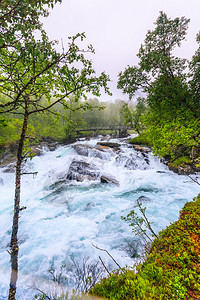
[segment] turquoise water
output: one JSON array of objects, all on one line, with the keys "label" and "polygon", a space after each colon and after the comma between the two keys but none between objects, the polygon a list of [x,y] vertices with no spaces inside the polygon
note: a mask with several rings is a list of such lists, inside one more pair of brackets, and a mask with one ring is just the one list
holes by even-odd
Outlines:
[{"label": "turquoise water", "polygon": [[[24,300],[32,299],[35,291],[29,288],[35,285],[48,288],[48,271],[52,266],[59,271],[60,266],[64,264],[68,265],[70,274],[71,256],[78,262],[87,257],[92,261],[98,260],[99,254],[110,269],[116,268],[114,262],[104,253],[93,247],[94,244],[109,251],[121,266],[134,264],[134,259],[130,257],[126,245],[135,239],[130,227],[125,222],[121,220],[121,216],[126,216],[136,203],[137,199],[141,196],[145,197],[144,204],[148,218],[153,223],[153,228],[157,232],[163,229],[178,218],[179,212],[183,205],[199,193],[199,186],[193,182],[186,176],[176,175],[149,152],[145,158],[141,153],[130,148],[124,143],[122,143],[121,150],[115,153],[111,150],[104,154],[102,158],[95,157],[95,152],[91,150],[88,157],[78,155],[71,146],[61,146],[52,152],[47,149],[43,149],[43,155],[34,158],[23,167],[26,172],[38,172],[38,176],[24,175],[22,181],[22,187],[21,206],[28,206],[21,214],[19,229],[19,276],[17,294],[17,299]],[[8,253],[10,238],[13,211],[14,173],[4,173],[5,168],[0,168],[1,188],[0,210],[0,299],[7,299],[10,273],[10,258]],[[79,182],[66,180],[66,176],[73,159],[85,161],[94,165],[98,173],[110,176],[118,181],[119,185],[101,183],[98,178],[94,181],[87,181]],[[98,141],[94,139],[90,141],[82,141],[77,143],[95,146]]]}]

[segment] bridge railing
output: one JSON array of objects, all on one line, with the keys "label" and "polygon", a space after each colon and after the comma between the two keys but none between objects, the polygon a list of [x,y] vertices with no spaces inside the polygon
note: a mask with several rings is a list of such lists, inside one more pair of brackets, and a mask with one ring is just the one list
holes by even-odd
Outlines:
[{"label": "bridge railing", "polygon": [[90,127],[82,129],[83,128],[77,128],[73,130],[77,132],[86,131],[95,131],[110,130],[125,130],[132,129],[125,125],[113,125],[111,126],[103,126],[99,127],[99,126],[94,127]]}]

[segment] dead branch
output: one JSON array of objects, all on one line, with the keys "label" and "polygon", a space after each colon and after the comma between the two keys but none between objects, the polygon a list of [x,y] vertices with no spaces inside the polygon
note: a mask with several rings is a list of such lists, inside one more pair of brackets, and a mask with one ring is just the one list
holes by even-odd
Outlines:
[{"label": "dead branch", "polygon": [[193,178],[189,175],[187,175],[191,180],[199,185],[200,185],[200,184],[197,180]]},{"label": "dead branch", "polygon": [[154,237],[158,238],[158,237],[154,231],[153,230],[149,221],[148,220],[144,211],[144,209],[142,209],[141,204],[138,200],[137,198],[137,200],[138,206],[140,211],[142,214],[144,218],[144,220],[146,224],[146,225],[153,235]]},{"label": "dead branch", "polygon": [[100,256],[99,257],[99,258],[103,266],[109,275],[111,275],[111,274],[108,270]]},{"label": "dead branch", "polygon": [[93,247],[94,247],[99,250],[102,251],[106,252],[115,263],[121,270],[122,268],[121,267],[113,257],[106,249],[102,249],[97,246],[93,244],[92,243]]},{"label": "dead branch", "polygon": [[22,175],[33,175],[33,177],[38,174],[38,170],[37,172],[24,172],[20,174]]}]

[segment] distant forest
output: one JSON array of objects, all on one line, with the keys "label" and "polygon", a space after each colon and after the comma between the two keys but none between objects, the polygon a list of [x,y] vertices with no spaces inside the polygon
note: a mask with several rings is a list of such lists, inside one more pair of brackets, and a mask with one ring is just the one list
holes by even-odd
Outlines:
[{"label": "distant forest", "polygon": [[[82,101],[76,102],[74,97],[70,97],[67,101],[69,109],[63,109],[62,104],[56,104],[50,111],[46,111],[39,114],[34,114],[30,116],[28,127],[28,136],[34,141],[40,142],[43,139],[50,137],[56,140],[60,140],[65,139],[67,133],[73,138],[76,129],[84,129],[98,127],[111,127],[114,125],[121,125],[131,123],[130,116],[127,114],[131,112],[131,117],[136,111],[137,107],[130,103],[129,106],[124,100],[117,100],[114,102],[100,102],[97,98],[93,98],[86,101]],[[23,115],[10,113],[9,115],[2,115],[4,122],[0,128],[0,145],[2,146],[9,143],[16,142],[19,138],[20,133],[23,121]],[[42,97],[41,102],[42,105],[46,105],[47,100]],[[3,97],[0,102],[4,102]]]}]

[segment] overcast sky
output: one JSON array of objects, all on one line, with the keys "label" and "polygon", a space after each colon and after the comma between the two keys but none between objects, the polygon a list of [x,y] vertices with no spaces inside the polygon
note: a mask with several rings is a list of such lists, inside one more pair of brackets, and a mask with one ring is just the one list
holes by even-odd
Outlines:
[{"label": "overcast sky", "polygon": [[96,52],[92,59],[94,67],[97,73],[104,71],[109,74],[112,81],[110,85],[113,97],[102,95],[101,100],[112,99],[129,99],[116,88],[118,73],[124,70],[127,65],[133,65],[137,64],[137,54],[140,46],[144,41],[147,30],[152,29],[160,11],[164,11],[171,18],[180,17],[184,16],[190,19],[187,40],[183,42],[182,47],[175,53],[180,56],[190,59],[197,47],[195,39],[198,31],[200,31],[200,0],[101,0],[63,0],[62,3],[55,6],[49,17],[43,20],[46,31],[51,39],[66,40],[68,36],[72,36],[79,32],[85,32],[87,37],[86,44],[92,44]]}]

